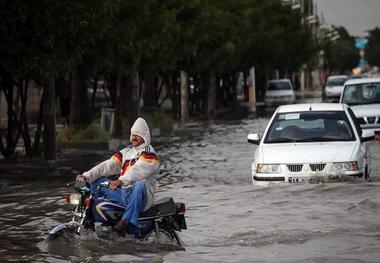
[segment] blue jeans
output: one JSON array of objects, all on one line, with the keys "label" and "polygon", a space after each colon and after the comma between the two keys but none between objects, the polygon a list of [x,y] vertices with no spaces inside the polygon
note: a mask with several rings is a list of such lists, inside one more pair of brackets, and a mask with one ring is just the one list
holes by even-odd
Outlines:
[{"label": "blue jeans", "polygon": [[[125,220],[136,226],[138,225],[139,212],[143,211],[147,201],[147,192],[145,184],[143,181],[137,181],[131,187],[127,188],[118,188],[114,190],[110,188],[106,187],[100,187],[97,195],[105,198],[114,203],[125,207],[125,210],[121,219]],[[100,183],[106,181],[110,180],[106,178],[102,177],[94,181],[91,185],[92,192],[94,191]]]}]

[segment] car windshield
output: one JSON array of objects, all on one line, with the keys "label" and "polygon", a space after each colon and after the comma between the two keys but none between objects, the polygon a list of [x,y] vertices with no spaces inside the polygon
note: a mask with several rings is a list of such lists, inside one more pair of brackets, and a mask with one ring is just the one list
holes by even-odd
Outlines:
[{"label": "car windshield", "polygon": [[342,103],[345,103],[349,105],[372,104],[376,103],[380,103],[380,82],[376,82],[378,83],[363,83],[359,84],[347,85],[344,90],[342,97]]},{"label": "car windshield", "polygon": [[348,78],[345,78],[341,77],[343,78],[338,78],[328,79],[326,86],[343,86],[343,85]]},{"label": "car windshield", "polygon": [[288,82],[270,82],[268,86],[267,90],[290,90],[291,88]]},{"label": "car windshield", "polygon": [[341,141],[354,141],[355,139],[354,133],[349,121],[344,111],[308,111],[306,112],[277,113],[265,137],[264,143],[309,142]]}]

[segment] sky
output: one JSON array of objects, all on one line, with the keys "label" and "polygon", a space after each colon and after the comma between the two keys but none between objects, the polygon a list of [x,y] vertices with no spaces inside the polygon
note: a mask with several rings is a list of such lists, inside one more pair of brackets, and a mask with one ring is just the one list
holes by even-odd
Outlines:
[{"label": "sky", "polygon": [[314,2],[317,6],[317,14],[321,17],[322,12],[325,19],[325,23],[337,26],[342,26],[346,28],[351,35],[359,37],[366,37],[366,31],[376,28],[376,26],[380,28],[380,0],[314,0]]}]

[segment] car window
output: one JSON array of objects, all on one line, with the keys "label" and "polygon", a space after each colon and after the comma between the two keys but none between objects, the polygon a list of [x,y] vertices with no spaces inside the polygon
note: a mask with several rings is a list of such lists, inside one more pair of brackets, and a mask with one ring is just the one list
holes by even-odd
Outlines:
[{"label": "car window", "polygon": [[380,83],[364,83],[360,84],[356,84],[350,85],[345,86],[342,97],[342,103],[345,103],[349,105],[371,104],[376,103],[380,103]]},{"label": "car window", "polygon": [[309,111],[305,112],[277,113],[270,126],[263,143],[303,142],[342,141],[351,141],[355,140],[355,135],[348,119],[344,111]]},{"label": "car window", "polygon": [[327,82],[326,86],[342,86],[348,78],[335,78],[331,79],[328,79]]},{"label": "car window", "polygon": [[291,88],[290,84],[287,82],[270,82],[268,86],[267,90],[290,90]]}]

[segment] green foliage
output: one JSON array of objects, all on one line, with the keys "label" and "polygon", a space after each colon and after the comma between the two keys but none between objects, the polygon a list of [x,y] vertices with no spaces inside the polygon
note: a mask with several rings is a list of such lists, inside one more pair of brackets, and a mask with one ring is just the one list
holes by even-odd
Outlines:
[{"label": "green foliage", "polygon": [[145,70],[156,72],[167,72],[183,69],[193,72],[204,72],[212,69],[221,72],[247,68],[253,65],[259,68],[291,70],[297,69],[311,57],[314,51],[310,31],[306,26],[301,25],[301,16],[299,11],[291,10],[290,6],[284,5],[278,0],[241,0],[237,1],[223,0],[188,0],[184,1],[172,0],[163,1],[155,0],[134,1],[106,0],[79,1],[71,0],[55,1],[37,0],[35,1],[12,1],[0,2],[0,49],[1,55],[0,68],[10,70],[13,76],[27,77],[36,80],[66,73],[83,64],[89,73],[126,73]]},{"label": "green foliage", "polygon": [[58,132],[57,138],[58,142],[65,143],[98,143],[107,142],[110,138],[109,134],[102,130],[96,125],[92,124],[87,127],[82,129],[74,130],[76,129],[68,128],[64,129]]},{"label": "green foliage", "polygon": [[365,50],[365,54],[367,58],[370,65],[380,67],[380,28],[376,27],[376,28],[370,31],[369,34],[368,43],[366,46]]},{"label": "green foliage", "polygon": [[334,41],[328,40],[325,44],[324,49],[326,56],[326,61],[327,59],[326,65],[331,71],[339,73],[340,72],[350,71],[357,66],[359,59],[359,54],[355,47],[355,39],[348,34],[347,30],[342,27],[334,29],[338,31],[339,38]]}]

